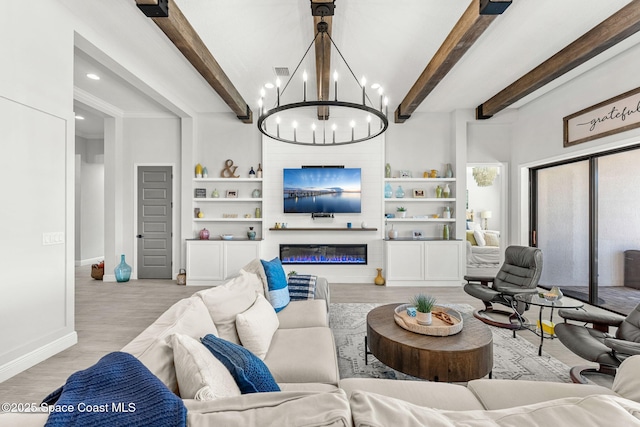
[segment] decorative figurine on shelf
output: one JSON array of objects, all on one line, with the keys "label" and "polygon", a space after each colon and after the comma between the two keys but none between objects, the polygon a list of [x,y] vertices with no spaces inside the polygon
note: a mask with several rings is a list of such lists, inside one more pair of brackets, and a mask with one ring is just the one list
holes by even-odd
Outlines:
[{"label": "decorative figurine on shelf", "polygon": [[213,198],[219,198],[219,193],[217,189],[214,189],[211,196]]},{"label": "decorative figurine on shelf", "polygon": [[450,188],[448,184],[446,184],[443,190],[443,194],[442,192],[444,198],[449,198],[450,196]]},{"label": "decorative figurine on shelf", "polygon": [[256,172],[256,177],[258,178],[262,178],[263,176],[263,171],[261,165],[261,163],[260,162],[258,168]]},{"label": "decorative figurine on shelf", "polygon": [[115,267],[114,272],[117,282],[125,282],[129,281],[132,269],[125,261],[125,255],[121,253],[121,262]]},{"label": "decorative figurine on shelf", "polygon": [[439,186],[441,185],[438,185],[435,190],[436,196],[436,198],[442,198],[442,191],[443,191],[442,187]]},{"label": "decorative figurine on shelf", "polygon": [[200,210],[197,214],[197,217],[200,218],[204,218],[204,213],[201,211]]},{"label": "decorative figurine on shelf", "polygon": [[195,177],[198,178],[202,178],[203,170],[203,169],[202,165],[198,163],[195,168]]},{"label": "decorative figurine on shelf", "polygon": [[452,178],[453,176],[453,172],[452,167],[450,163],[449,162],[446,166],[446,170],[445,175],[446,178]]},{"label": "decorative figurine on shelf", "polygon": [[389,163],[386,163],[385,170],[385,178],[391,178],[391,167]]},{"label": "decorative figurine on shelf", "polygon": [[250,228],[249,226],[249,231],[247,231],[247,236],[249,240],[255,240],[256,238],[256,231],[252,230],[255,228],[251,226]]},{"label": "decorative figurine on shelf", "polygon": [[235,173],[238,167],[233,165],[234,164],[233,160],[229,159],[228,158],[225,162],[225,166],[223,170],[221,171],[220,176],[220,177],[225,178],[239,178],[239,175],[235,175]]},{"label": "decorative figurine on shelf", "polygon": [[249,173],[249,178],[256,178],[256,173],[253,168],[254,167],[251,167]]},{"label": "decorative figurine on shelf", "polygon": [[259,189],[254,189],[252,193],[252,197],[254,198],[258,198],[261,197],[261,193]]},{"label": "decorative figurine on shelf", "polygon": [[202,177],[204,178],[208,178],[208,171],[206,167],[204,167],[202,171]]},{"label": "decorative figurine on shelf", "polygon": [[210,235],[209,231],[205,228],[204,228],[199,232],[199,236],[200,240],[208,240]]},{"label": "decorative figurine on shelf", "polygon": [[199,213],[201,212],[200,208],[194,208],[194,217],[197,218],[199,217]]},{"label": "decorative figurine on shelf", "polygon": [[428,177],[433,178],[437,178],[438,171],[434,169],[433,168],[430,172],[430,176]]},{"label": "decorative figurine on shelf", "polygon": [[397,190],[396,191],[396,198],[403,198],[405,194],[404,189],[403,191],[402,186],[398,186]]}]

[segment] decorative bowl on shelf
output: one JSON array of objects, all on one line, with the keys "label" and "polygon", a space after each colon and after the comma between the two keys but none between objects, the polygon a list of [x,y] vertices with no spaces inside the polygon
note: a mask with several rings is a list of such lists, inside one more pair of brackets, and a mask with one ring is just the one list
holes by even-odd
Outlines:
[{"label": "decorative bowl on shelf", "polygon": [[223,234],[219,236],[222,238],[220,239],[227,240],[232,240],[233,236],[232,234]]}]

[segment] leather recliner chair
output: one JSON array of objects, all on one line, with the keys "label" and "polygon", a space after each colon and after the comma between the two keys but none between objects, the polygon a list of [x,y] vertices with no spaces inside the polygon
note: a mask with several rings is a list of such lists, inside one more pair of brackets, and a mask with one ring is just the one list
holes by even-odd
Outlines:
[{"label": "leather recliner chair", "polygon": [[[514,295],[525,293],[537,293],[536,288],[541,275],[543,262],[542,252],[539,248],[520,246],[508,246],[505,251],[505,261],[495,277],[477,276],[465,276],[464,279],[468,282],[464,287],[465,292],[483,301],[486,309],[474,311],[474,316],[484,322],[491,325],[511,329],[521,329],[523,320],[522,315],[528,308],[527,304],[515,300]],[[509,322],[501,322],[487,314],[492,312],[508,316]],[[509,307],[513,311],[495,310],[493,306],[494,302]]]},{"label": "leather recliner chair", "polygon": [[[590,366],[578,366],[571,368],[570,375],[573,382],[580,383],[588,382],[582,373],[595,372],[603,374],[615,375],[616,370],[623,360],[632,355],[640,354],[640,303],[628,316],[624,317],[619,315],[606,313],[602,314],[570,309],[558,309],[558,313],[566,322],[555,325],[555,334],[565,346],[574,353],[586,360],[600,364],[597,369]],[[617,327],[615,334],[609,334],[609,327]],[[582,324],[568,323],[567,319],[583,323]],[[592,327],[584,326],[592,323]]]}]

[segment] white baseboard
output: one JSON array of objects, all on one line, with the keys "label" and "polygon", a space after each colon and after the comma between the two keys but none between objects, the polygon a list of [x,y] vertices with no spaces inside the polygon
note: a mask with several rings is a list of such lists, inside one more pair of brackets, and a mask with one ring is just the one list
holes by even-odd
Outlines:
[{"label": "white baseboard", "polygon": [[0,366],[0,383],[1,383],[35,365],[64,350],[76,344],[78,341],[77,333],[74,331],[58,339],[5,364]]},{"label": "white baseboard", "polygon": [[104,256],[100,256],[102,257],[97,257],[86,259],[79,260],[75,260],[75,265],[76,267],[81,266],[96,264],[103,260],[104,260]]}]

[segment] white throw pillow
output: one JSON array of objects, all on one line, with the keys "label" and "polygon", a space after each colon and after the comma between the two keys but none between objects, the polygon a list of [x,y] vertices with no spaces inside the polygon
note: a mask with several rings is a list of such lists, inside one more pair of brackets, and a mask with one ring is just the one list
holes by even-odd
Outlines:
[{"label": "white throw pillow", "polygon": [[484,233],[482,231],[474,230],[474,238],[476,239],[477,245],[477,246],[481,247],[486,246],[486,242],[484,237]]},{"label": "white throw pillow", "polygon": [[250,351],[263,361],[271,344],[272,337],[279,326],[279,320],[273,306],[259,293],[253,305],[243,313],[236,315],[236,326],[239,337],[243,347]]},{"label": "white throw pillow", "polygon": [[219,337],[239,345],[240,343],[235,324],[236,315],[245,311],[255,302],[257,289],[263,287],[258,276],[241,270],[240,275],[233,278],[227,282],[221,285],[195,293],[196,296],[200,297],[206,306],[217,329]]},{"label": "white throw pillow", "polygon": [[496,233],[485,232],[484,235],[486,246],[499,246],[499,237]]},{"label": "white throw pillow", "polygon": [[174,361],[180,394],[183,399],[210,400],[241,395],[240,390],[230,372],[204,345],[195,339],[183,334],[173,334],[171,338],[171,345],[173,349]]}]

